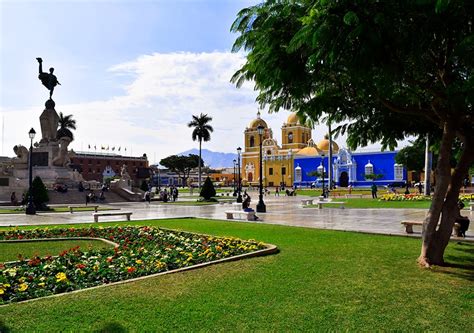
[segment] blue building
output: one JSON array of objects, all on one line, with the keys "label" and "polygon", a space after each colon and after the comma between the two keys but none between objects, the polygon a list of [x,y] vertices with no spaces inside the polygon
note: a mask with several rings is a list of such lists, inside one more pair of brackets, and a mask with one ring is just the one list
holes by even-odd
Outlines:
[{"label": "blue building", "polygon": [[[377,185],[381,186],[396,182],[405,182],[407,178],[407,173],[403,166],[395,162],[395,156],[398,151],[374,152],[352,152],[346,148],[339,149],[337,144],[333,141],[333,169],[332,176],[334,184],[340,187],[347,187],[349,184],[353,186],[370,186],[374,181]],[[320,142],[316,145],[310,140],[307,147],[302,149],[295,154],[294,159],[294,173],[295,175],[294,184],[300,186],[308,186],[315,185],[319,188],[322,184],[323,173],[324,175],[324,182],[328,183],[328,160],[329,140],[325,139]],[[372,178],[375,174],[376,180],[366,179],[366,175]]]}]

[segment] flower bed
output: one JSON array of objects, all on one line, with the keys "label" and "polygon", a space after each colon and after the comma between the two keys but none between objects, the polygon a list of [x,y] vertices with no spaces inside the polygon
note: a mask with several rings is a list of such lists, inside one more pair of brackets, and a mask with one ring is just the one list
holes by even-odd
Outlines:
[{"label": "flower bed", "polygon": [[103,238],[118,243],[118,248],[84,251],[78,247],[64,251],[55,257],[36,257],[25,260],[0,264],[0,304],[41,297],[139,277],[248,253],[266,248],[265,244],[232,238],[217,237],[146,227],[114,227],[98,228],[85,228],[17,230],[0,232],[0,240],[9,240],[87,237]]},{"label": "flower bed", "polygon": [[431,197],[429,196],[422,195],[416,194],[397,194],[391,193],[389,194],[385,194],[380,197],[381,202],[382,201],[431,201]]},{"label": "flower bed", "polygon": [[[433,197],[417,194],[399,194],[391,193],[389,194],[385,194],[380,197],[380,200],[385,201],[431,201]],[[459,200],[464,201],[469,201],[474,195],[468,194],[460,194],[459,196]]]}]

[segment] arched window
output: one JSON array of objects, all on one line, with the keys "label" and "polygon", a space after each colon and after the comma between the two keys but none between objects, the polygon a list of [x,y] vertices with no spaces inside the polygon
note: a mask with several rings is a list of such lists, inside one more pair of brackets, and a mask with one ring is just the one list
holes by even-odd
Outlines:
[{"label": "arched window", "polygon": [[401,164],[394,164],[394,179],[397,180],[403,180],[403,165]]},{"label": "arched window", "polygon": [[254,147],[255,145],[255,140],[254,136],[251,136],[249,141],[249,145],[250,147]]},{"label": "arched window", "polygon": [[365,175],[373,175],[374,173],[374,171],[373,164],[370,163],[370,159],[367,164],[365,166]]},{"label": "arched window", "polygon": [[271,155],[271,150],[267,150],[266,154],[267,152],[267,155]]},{"label": "arched window", "polygon": [[293,134],[291,131],[288,135],[288,142],[289,144],[293,143]]}]

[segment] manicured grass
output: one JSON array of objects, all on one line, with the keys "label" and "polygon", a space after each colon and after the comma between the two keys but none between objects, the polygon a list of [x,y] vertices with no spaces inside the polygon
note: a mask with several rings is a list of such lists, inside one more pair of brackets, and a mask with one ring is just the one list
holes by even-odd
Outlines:
[{"label": "manicured grass", "polygon": [[250,223],[193,219],[175,219],[173,220],[139,221],[125,224],[145,224],[225,236],[234,236],[245,239],[254,239],[278,245],[281,250],[279,254],[216,265],[201,269],[158,277],[121,285],[107,287],[26,303],[13,304],[0,308],[0,329],[16,332],[31,331],[68,331],[75,330],[98,331],[298,331],[410,331],[473,332],[474,328],[472,319],[474,292],[472,281],[474,269],[474,244],[450,243],[445,257],[454,267],[426,270],[418,267],[416,261],[420,248],[420,241],[415,239]]},{"label": "manicured grass", "polygon": [[[20,208],[15,208],[17,209],[0,209],[0,214],[25,214],[25,213],[24,209]],[[68,212],[69,212],[69,208],[67,206],[63,207],[55,207],[50,209],[52,210],[44,211],[43,212],[51,213]],[[78,208],[74,208],[75,213],[76,212],[83,211],[94,211],[94,207],[82,207]],[[98,210],[101,211],[109,210],[113,210],[117,208],[105,207],[103,207],[99,206]],[[38,211],[41,212],[43,211]]]},{"label": "manicured grass", "polygon": [[[398,208],[429,209],[431,201],[383,201],[375,199],[369,198],[333,198],[334,201],[341,201],[346,203],[344,208]],[[341,206],[337,204],[332,205],[330,204],[324,204],[324,207],[335,207],[339,208]],[[317,205],[309,205],[305,207],[312,208],[318,207]]]},{"label": "manicured grass", "polygon": [[83,249],[100,249],[108,247],[112,247],[112,245],[97,240],[71,240],[69,241],[49,241],[27,242],[3,243],[0,242],[0,262],[11,261],[18,260],[19,256],[26,258],[31,258],[34,256],[38,256],[59,255],[62,251],[70,249],[78,246]]}]

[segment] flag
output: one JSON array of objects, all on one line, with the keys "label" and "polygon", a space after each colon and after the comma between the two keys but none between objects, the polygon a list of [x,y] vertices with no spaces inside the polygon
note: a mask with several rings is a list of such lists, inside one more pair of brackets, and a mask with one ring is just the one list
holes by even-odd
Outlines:
[{"label": "flag", "polygon": [[118,149],[118,151],[121,151],[121,145]]},{"label": "flag", "polygon": [[115,147],[112,147],[112,151],[115,151]]},{"label": "flag", "polygon": [[94,144],[94,149],[97,150],[96,144],[95,146]]},{"label": "flag", "polygon": [[91,149],[91,145],[89,143],[88,148],[89,149]]},{"label": "flag", "polygon": [[109,151],[109,146],[107,146],[106,150]]}]

